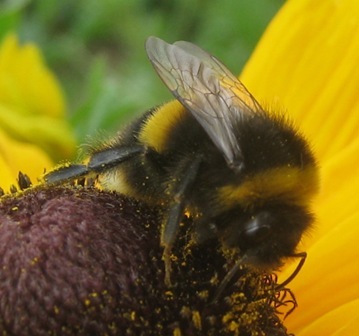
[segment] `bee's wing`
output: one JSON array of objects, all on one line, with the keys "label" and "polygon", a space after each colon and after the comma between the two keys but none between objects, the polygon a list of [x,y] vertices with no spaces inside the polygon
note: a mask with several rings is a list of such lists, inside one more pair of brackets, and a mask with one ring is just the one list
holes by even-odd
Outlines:
[{"label": "bee's wing", "polygon": [[168,88],[172,91],[173,95],[187,108],[202,126],[217,147],[223,154],[229,165],[235,168],[240,168],[243,163],[242,153],[238,139],[232,127],[238,123],[245,113],[252,113],[261,109],[259,104],[236,77],[217,59],[208,53],[191,43],[180,41],[171,45],[155,37],[150,37],[146,42],[146,50],[149,58],[155,69]]}]

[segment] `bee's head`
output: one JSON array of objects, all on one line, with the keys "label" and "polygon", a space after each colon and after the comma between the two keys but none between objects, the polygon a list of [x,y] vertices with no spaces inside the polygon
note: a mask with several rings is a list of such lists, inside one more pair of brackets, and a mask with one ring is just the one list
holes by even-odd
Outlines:
[{"label": "bee's head", "polygon": [[229,248],[237,248],[246,263],[262,268],[272,269],[280,266],[282,258],[292,256],[296,253],[295,249],[301,238],[303,233],[310,225],[313,219],[311,214],[303,208],[297,206],[275,205],[270,205],[248,211],[241,209],[233,209],[222,214],[214,220],[218,231],[217,233],[224,247]]},{"label": "bee's head", "polygon": [[217,234],[225,247],[238,248],[241,254],[249,264],[271,268],[280,267],[282,258],[293,256],[296,252],[296,248],[303,234],[311,225],[313,218],[309,210],[312,200],[318,188],[317,166],[312,162],[307,162],[303,165],[297,165],[291,162],[270,168],[245,176],[238,183],[229,183],[217,189],[217,198],[219,206],[216,213],[212,212],[211,221],[217,229]]}]

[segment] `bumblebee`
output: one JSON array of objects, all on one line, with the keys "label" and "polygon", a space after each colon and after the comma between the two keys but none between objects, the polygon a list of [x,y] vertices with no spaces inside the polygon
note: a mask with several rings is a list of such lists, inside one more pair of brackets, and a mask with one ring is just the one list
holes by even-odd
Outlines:
[{"label": "bumblebee", "polygon": [[115,191],[164,208],[160,242],[164,249],[165,281],[170,284],[171,265],[170,256],[183,215],[188,212],[193,220],[193,241],[199,244],[212,239],[219,241],[224,248],[237,251],[239,263],[227,274],[221,286],[221,291],[241,263],[272,270],[280,267],[284,258],[296,256],[296,248],[303,234],[312,225],[313,217],[310,211],[310,203],[317,190],[318,182],[318,170],[315,158],[306,140],[285,116],[263,109],[240,81],[215,57],[193,44],[182,41],[170,44],[156,37],[148,37],[145,47],[148,57],[158,75],[176,99],[146,112],[117,135],[112,141],[91,151],[87,164],[72,164],[63,166],[45,175],[45,181],[50,184],[64,183],[84,176],[95,175],[102,188]]}]

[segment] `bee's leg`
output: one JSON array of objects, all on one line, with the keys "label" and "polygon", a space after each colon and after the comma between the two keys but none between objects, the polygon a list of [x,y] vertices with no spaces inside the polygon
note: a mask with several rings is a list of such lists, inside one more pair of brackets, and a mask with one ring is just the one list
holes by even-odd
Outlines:
[{"label": "bee's leg", "polygon": [[189,191],[192,187],[197,175],[200,166],[201,158],[198,158],[190,163],[184,171],[180,178],[176,180],[176,185],[173,189],[173,196],[172,201],[169,202],[169,211],[162,228],[161,237],[161,245],[164,247],[163,258],[165,265],[165,283],[167,286],[171,286],[171,252],[177,233],[180,223],[182,219],[186,203],[186,197]]},{"label": "bee's leg", "polygon": [[113,167],[137,155],[145,150],[143,146],[135,145],[136,146],[120,147],[112,147],[92,154],[88,165],[80,164],[65,165],[48,173],[44,177],[45,183],[54,184],[71,181],[75,180],[92,172],[99,173],[105,170]]},{"label": "bee's leg", "polygon": [[101,172],[107,169],[114,167],[123,162],[141,153],[145,152],[145,148],[141,145],[134,145],[132,146],[114,147],[103,150],[92,154],[92,155],[87,167],[92,172]]},{"label": "bee's leg", "polygon": [[72,181],[77,179],[89,173],[88,168],[86,165],[78,164],[73,164],[69,165],[66,165],[52,171],[46,174],[45,173],[44,179],[46,183],[51,184],[55,184],[63,182]]}]

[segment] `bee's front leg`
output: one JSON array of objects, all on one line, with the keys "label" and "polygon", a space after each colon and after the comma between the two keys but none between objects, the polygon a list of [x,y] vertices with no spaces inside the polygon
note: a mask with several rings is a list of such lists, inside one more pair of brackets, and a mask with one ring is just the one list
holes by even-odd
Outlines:
[{"label": "bee's front leg", "polygon": [[172,191],[170,192],[171,198],[167,215],[165,216],[161,230],[161,244],[164,248],[162,259],[163,259],[165,266],[165,283],[168,287],[172,286],[171,279],[171,256],[172,248],[176,238],[180,223],[183,217],[184,211],[187,201],[187,197],[196,179],[199,169],[201,158],[198,157],[188,165],[181,176],[175,182],[175,186],[170,188]]}]

